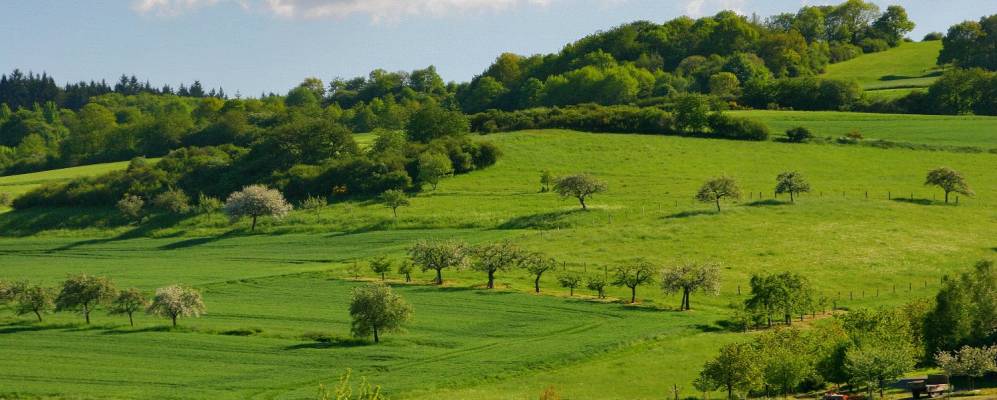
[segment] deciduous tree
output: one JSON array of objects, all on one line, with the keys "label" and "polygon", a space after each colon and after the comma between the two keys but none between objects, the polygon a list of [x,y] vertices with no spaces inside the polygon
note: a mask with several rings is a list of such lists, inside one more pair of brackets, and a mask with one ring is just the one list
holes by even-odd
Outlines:
[{"label": "deciduous tree", "polygon": [[573,296],[574,290],[579,287],[582,283],[583,279],[581,275],[576,272],[572,271],[566,271],[559,275],[558,276],[558,281],[561,287],[568,288],[569,290],[569,296]]},{"label": "deciduous tree", "polygon": [[42,322],[42,314],[50,312],[54,308],[53,295],[52,290],[47,287],[37,286],[26,286],[17,293],[15,299],[15,314],[22,315],[32,313],[37,317],[38,322]]},{"label": "deciduous tree", "polygon": [[811,190],[810,185],[800,172],[792,171],[780,173],[777,177],[777,184],[775,190],[777,194],[789,193],[790,195],[791,202],[795,202],[795,197],[800,193],[805,193]]},{"label": "deciduous tree", "polygon": [[64,281],[61,291],[55,301],[56,307],[56,311],[75,310],[80,310],[84,316],[87,324],[90,324],[90,314],[94,307],[98,305],[108,303],[117,295],[117,291],[113,284],[106,277],[98,277],[81,274],[82,275],[73,276]]},{"label": "deciduous tree", "polygon": [[557,264],[556,260],[538,252],[534,252],[525,255],[519,259],[519,265],[529,272],[534,278],[534,283],[535,293],[540,293],[540,283],[542,275],[546,272],[555,268]]},{"label": "deciduous tree", "polygon": [[369,262],[370,269],[376,274],[380,275],[383,282],[386,279],[385,274],[391,271],[392,267],[392,261],[386,257],[380,256],[373,259]]},{"label": "deciduous tree", "polygon": [[400,330],[402,325],[410,319],[412,312],[412,307],[393,291],[389,286],[378,283],[353,288],[349,309],[352,319],[351,332],[356,337],[367,337],[372,335],[375,343],[379,342],[381,333]]},{"label": "deciduous tree", "polygon": [[645,284],[649,284],[653,282],[654,267],[651,263],[642,259],[640,259],[620,266],[616,269],[614,279],[612,283],[615,286],[624,286],[631,289],[631,304],[636,303],[636,291],[637,287]]},{"label": "deciduous tree", "polygon": [[716,295],[719,294],[720,270],[716,264],[708,263],[696,264],[698,263],[687,263],[667,269],[662,272],[661,288],[664,292],[670,294],[680,292],[682,295],[680,310],[688,310],[691,308],[690,303],[690,295],[694,292],[699,291]]},{"label": "deciduous tree", "polygon": [[142,292],[135,288],[132,288],[127,290],[121,291],[111,304],[110,314],[115,315],[128,315],[130,326],[134,326],[134,322],[133,317],[134,313],[145,309],[149,305],[149,301]]},{"label": "deciduous tree", "polygon": [[386,191],[381,194],[380,199],[384,205],[392,210],[394,218],[397,219],[397,209],[404,206],[409,206],[410,202],[407,195],[401,190],[392,189]]},{"label": "deciduous tree", "polygon": [[251,231],[254,231],[257,222],[257,218],[261,216],[271,216],[275,218],[282,218],[288,214],[293,208],[279,191],[260,185],[252,185],[244,187],[241,191],[232,193],[226,201],[224,208],[225,213],[234,221],[242,217],[247,216],[252,218]]},{"label": "deciduous tree", "polygon": [[470,252],[472,257],[471,268],[478,271],[487,273],[487,289],[493,289],[495,273],[510,268],[515,265],[522,256],[521,250],[511,242],[505,241],[495,243],[485,244],[473,247]]},{"label": "deciduous tree", "polygon": [[423,271],[433,270],[437,273],[433,282],[438,285],[443,285],[442,270],[449,268],[463,268],[466,264],[469,251],[465,243],[457,240],[420,240],[407,250],[412,261],[421,267]]},{"label": "deciduous tree", "polygon": [[971,196],[975,193],[970,188],[962,174],[948,167],[942,167],[929,171],[925,181],[925,185],[937,186],[943,189],[945,198],[945,204],[949,203],[949,193],[956,193]]},{"label": "deciduous tree", "polygon": [[594,177],[586,174],[577,174],[558,178],[554,187],[554,191],[558,193],[561,197],[573,197],[578,200],[583,210],[587,210],[587,206],[585,200],[595,194],[607,191],[607,185]]},{"label": "deciduous tree", "polygon": [[200,292],[195,289],[176,285],[170,286],[157,289],[153,300],[146,311],[150,314],[171,319],[173,327],[177,327],[177,318],[191,316],[198,317],[204,313],[206,309]]},{"label": "deciduous tree", "polygon": [[717,210],[719,213],[721,209],[720,201],[725,198],[739,199],[741,195],[740,189],[734,179],[727,177],[719,177],[707,181],[699,190],[696,195],[697,200],[704,203],[715,202]]},{"label": "deciduous tree", "polygon": [[700,373],[700,379],[713,389],[724,389],[728,395],[728,400],[734,400],[736,392],[748,392],[757,387],[761,379],[761,373],[755,360],[757,356],[752,346],[747,343],[733,343],[722,346],[716,358],[707,362]]}]

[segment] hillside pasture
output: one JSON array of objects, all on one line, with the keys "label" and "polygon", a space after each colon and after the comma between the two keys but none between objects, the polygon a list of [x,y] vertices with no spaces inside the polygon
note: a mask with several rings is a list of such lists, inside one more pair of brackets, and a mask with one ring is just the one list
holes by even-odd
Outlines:
[{"label": "hillside pasture", "polygon": [[[177,282],[203,289],[209,313],[200,319],[184,319],[179,330],[166,329],[167,322],[142,316],[132,330],[123,318],[95,314],[95,328],[82,327],[80,315],[60,313],[39,324],[0,308],[0,345],[9,357],[0,361],[0,395],[189,398],[313,398],[319,383],[332,383],[347,367],[385,387],[392,398],[530,399],[551,384],[567,398],[659,399],[675,383],[691,396],[691,379],[720,344],[745,337],[724,329],[731,302],[744,301],[751,273],[795,271],[811,278],[821,296],[842,308],[893,305],[931,296],[942,277],[965,269],[978,259],[995,257],[997,221],[997,155],[814,144],[738,141],[548,130],[495,134],[480,138],[497,143],[505,155],[495,167],[443,180],[438,190],[419,193],[394,221],[390,210],[374,201],[342,199],[318,211],[297,211],[283,221],[263,220],[252,235],[245,221],[232,225],[220,214],[158,219],[145,227],[116,222],[111,210],[75,210],[91,216],[74,223],[65,222],[68,210],[37,209],[0,214],[0,277],[55,285],[68,274],[83,272],[109,276],[121,285],[149,290]],[[483,290],[485,275],[472,271],[444,271],[445,288],[427,286],[429,271],[415,274],[416,285],[402,285],[397,274],[390,275],[401,295],[415,305],[414,320],[406,333],[387,334],[383,345],[367,345],[348,338],[347,292],[356,283],[349,267],[381,254],[400,261],[407,246],[420,238],[459,238],[474,244],[506,239],[557,258],[562,265],[542,278],[543,296],[531,295],[532,279],[520,270],[499,272],[496,291]],[[583,288],[571,299],[554,278],[565,269],[598,276],[640,256],[662,266],[703,259],[722,263],[721,295],[694,294],[689,312],[676,312],[680,296],[663,294],[656,284],[639,288],[639,307],[616,302],[629,296],[626,288],[612,288],[603,302]],[[544,168],[558,175],[586,172],[606,181],[610,190],[589,200],[592,211],[580,212],[577,201],[539,192],[539,174]],[[978,195],[947,206],[940,202],[941,191],[922,185],[926,170],[944,165],[963,171]],[[693,202],[693,195],[705,179],[728,174],[740,183],[745,196],[717,213],[713,205]],[[814,190],[791,203],[772,194],[776,173],[798,169],[810,180]],[[988,120],[979,120],[978,134],[953,133],[956,137],[977,138]],[[375,278],[362,268],[361,281]]]}]

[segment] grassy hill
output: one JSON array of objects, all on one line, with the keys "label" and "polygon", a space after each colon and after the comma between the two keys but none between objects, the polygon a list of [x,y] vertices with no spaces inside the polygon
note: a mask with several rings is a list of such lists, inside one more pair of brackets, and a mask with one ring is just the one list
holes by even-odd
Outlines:
[{"label": "grassy hill", "polygon": [[[39,325],[0,308],[0,331],[6,356],[0,359],[0,394],[180,398],[313,398],[319,383],[332,383],[347,367],[386,387],[391,398],[436,398],[489,399],[530,398],[552,384],[567,398],[659,398],[673,383],[688,389],[699,367],[721,343],[744,338],[720,328],[730,302],[743,300],[751,272],[793,270],[809,276],[822,294],[844,308],[896,304],[932,295],[942,275],[950,275],[995,252],[992,232],[997,218],[997,155],[884,149],[853,146],[742,142],[639,135],[595,134],[564,131],[531,131],[491,135],[506,156],[493,168],[445,180],[437,191],[422,193],[393,221],[387,208],[372,202],[341,202],[316,212],[297,211],[283,221],[264,220],[255,235],[217,214],[182,218],[156,218],[142,226],[125,225],[109,210],[30,210],[0,214],[0,277],[55,284],[69,273],[85,272],[110,276],[119,284],[148,290],[180,281],[204,290],[208,315],[181,321],[181,330],[165,329],[166,322],[142,315],[133,330],[124,318],[94,314],[95,326],[84,327],[79,316],[61,312]],[[415,319],[406,334],[387,334],[383,345],[360,345],[348,338],[347,292],[355,283],[348,267],[382,253],[399,260],[410,242],[427,237],[454,237],[477,243],[507,238],[528,249],[543,251],[564,262],[563,268],[593,275],[640,255],[664,266],[688,260],[713,260],[724,263],[721,296],[694,295],[690,312],[672,311],[680,299],[651,285],[640,289],[641,308],[593,300],[586,289],[573,299],[555,285],[556,271],[543,276],[544,297],[528,294],[532,281],[520,271],[498,273],[498,290],[483,290],[484,275],[470,271],[446,271],[447,288],[425,287],[431,273],[416,273],[417,284],[398,288],[415,307]],[[587,171],[606,180],[610,191],[591,200],[592,212],[580,212],[575,202],[537,191],[541,168],[560,174]],[[933,200],[942,194],[921,184],[926,170],[945,164],[963,172],[979,195],[948,207]],[[690,201],[702,181],[724,173],[739,180],[746,197],[717,214],[710,205]],[[815,191],[791,205],[771,195],[776,173],[798,169],[810,179]],[[622,379],[609,371],[639,371],[640,378]],[[610,297],[625,297],[625,289],[611,288]],[[316,334],[330,336],[331,343],[314,342]]]},{"label": "grassy hill", "polygon": [[940,73],[936,60],[941,48],[941,40],[924,42],[904,43],[895,48],[882,52],[868,54],[840,63],[829,65],[824,76],[829,78],[844,79],[855,79],[871,95],[900,96],[913,89],[927,87],[935,80]]},{"label": "grassy hill", "polygon": [[25,174],[5,176],[0,176],[0,193],[6,193],[14,195],[19,195],[45,183],[57,182],[61,182],[84,176],[94,176],[115,170],[123,169],[128,166],[128,161],[120,162],[97,164],[38,172]]}]

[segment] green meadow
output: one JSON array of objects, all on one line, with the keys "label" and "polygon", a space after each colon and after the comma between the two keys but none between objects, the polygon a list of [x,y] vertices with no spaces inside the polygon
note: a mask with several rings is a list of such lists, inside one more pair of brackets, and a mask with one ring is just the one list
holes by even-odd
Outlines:
[{"label": "green meadow", "polygon": [[942,46],[941,41],[903,43],[895,48],[880,52],[868,54],[843,62],[829,65],[824,75],[829,78],[844,79],[854,79],[869,93],[874,95],[881,91],[889,90],[894,91],[904,90],[908,92],[917,88],[925,88],[935,81],[942,71],[935,63]]},{"label": "green meadow", "polygon": [[[54,285],[71,273],[105,274],[121,286],[148,290],[178,282],[203,290],[208,313],[171,331],[167,321],[141,315],[132,329],[125,318],[94,313],[94,325],[85,327],[79,314],[49,314],[42,324],[0,308],[0,397],[161,398],[313,399],[320,384],[332,384],[348,368],[384,387],[391,398],[526,399],[553,385],[565,398],[661,399],[675,383],[694,396],[691,381],[720,344],[747,338],[724,328],[731,303],[745,299],[751,273],[797,271],[811,278],[821,295],[843,308],[893,305],[933,295],[941,277],[962,271],[979,259],[997,256],[997,154],[874,148],[848,145],[753,142],[547,130],[496,134],[482,137],[499,145],[505,156],[492,168],[443,180],[438,190],[419,193],[394,221],[390,210],[372,201],[342,200],[318,211],[296,211],[282,221],[263,220],[255,233],[219,214],[184,217],[154,216],[142,226],[129,225],[111,209],[38,209],[0,213],[0,277]],[[427,286],[431,273],[416,273],[413,284],[403,284],[397,274],[388,275],[402,296],[415,306],[414,319],[405,332],[386,335],[383,344],[372,345],[349,339],[348,292],[358,281],[348,270],[379,254],[402,260],[407,246],[420,238],[460,238],[473,244],[506,239],[557,258],[563,265],[542,278],[543,295],[532,295],[532,280],[521,271],[499,272],[497,290],[484,290],[485,275],[469,271],[444,271],[445,287]],[[693,295],[691,312],[675,312],[680,296],[663,294],[656,284],[639,288],[639,306],[620,304],[628,289],[612,288],[606,301],[581,288],[572,298],[554,279],[563,269],[596,275],[639,256],[665,266],[689,260],[714,260],[724,265],[720,296]],[[803,124],[828,137],[859,128],[867,137],[936,144],[987,146],[993,143],[994,119],[970,117],[902,117],[831,113],[783,113],[747,112],[778,129]],[[575,201],[539,191],[539,171],[546,169],[556,174],[587,172],[606,180],[610,190],[590,200],[592,211],[582,212]],[[944,165],[963,172],[977,195],[944,205],[939,190],[921,185],[928,169]],[[736,178],[745,194],[741,201],[725,203],[723,212],[691,200],[702,181],[721,174]],[[808,177],[814,190],[793,203],[772,194],[776,173],[796,169]],[[365,272],[359,281],[376,279]]]}]

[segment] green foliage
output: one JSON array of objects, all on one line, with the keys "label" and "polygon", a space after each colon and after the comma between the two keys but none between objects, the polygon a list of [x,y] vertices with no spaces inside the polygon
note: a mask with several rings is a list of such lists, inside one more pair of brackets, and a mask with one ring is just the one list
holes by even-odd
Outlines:
[{"label": "green foliage", "polygon": [[536,293],[540,293],[540,282],[542,277],[545,272],[556,269],[557,265],[556,260],[539,252],[529,252],[531,253],[521,254],[517,261],[520,267],[524,269],[533,277],[534,291]]},{"label": "green foliage", "polygon": [[153,206],[161,210],[176,214],[186,214],[190,209],[190,200],[186,193],[181,190],[175,189],[169,189],[158,194],[153,198],[152,203]]},{"label": "green foliage", "polygon": [[653,275],[655,271],[655,267],[649,262],[642,259],[638,259],[620,266],[615,269],[613,279],[611,284],[615,286],[625,286],[631,290],[631,295],[630,304],[636,303],[636,290],[638,286],[653,283],[654,279]]},{"label": "green foliage", "polygon": [[736,200],[740,199],[741,193],[739,187],[732,177],[718,177],[710,180],[704,183],[695,196],[696,200],[706,203],[715,202],[718,213],[721,211],[720,203],[721,199],[728,198]]},{"label": "green foliage", "polygon": [[149,301],[145,295],[139,289],[131,288],[119,292],[116,298],[114,298],[109,307],[109,314],[114,315],[128,315],[130,326],[134,326],[134,321],[133,317],[134,313],[144,310],[150,305]]},{"label": "green foliage", "polygon": [[571,271],[566,271],[558,274],[557,279],[559,285],[563,288],[569,288],[569,296],[573,296],[575,289],[581,286],[584,280],[583,276],[577,272]]},{"label": "green foliage", "polygon": [[56,311],[78,310],[83,314],[87,324],[90,324],[90,314],[96,306],[110,303],[117,295],[117,290],[110,280],[104,277],[89,276],[85,274],[81,274],[69,278],[63,282],[61,290],[55,301]]},{"label": "green foliage", "polygon": [[935,299],[933,309],[928,313],[924,324],[926,348],[928,354],[934,354],[940,351],[955,350],[965,345],[980,346],[993,343],[994,337],[994,328],[997,324],[997,272],[992,261],[979,261],[972,271],[965,272],[954,278],[947,279]]},{"label": "green foliage", "polygon": [[22,315],[32,313],[36,316],[38,322],[42,322],[42,315],[53,310],[55,306],[54,301],[54,295],[51,289],[42,286],[32,285],[23,285],[15,294],[14,298],[15,302],[14,307],[14,312],[18,315]]},{"label": "green foliage", "polygon": [[951,26],[942,41],[943,48],[938,58],[938,64],[953,63],[964,68],[978,67],[990,70],[997,70],[997,62],[992,55],[990,50],[997,39],[997,14],[983,17],[978,21],[967,21]]},{"label": "green foliage", "polygon": [[746,309],[765,320],[770,328],[772,324],[772,315],[780,313],[787,325],[791,324],[794,315],[807,313],[811,311],[815,300],[812,286],[807,278],[799,274],[790,272],[776,274],[753,275],[750,281],[751,293],[749,298],[745,300]]},{"label": "green foliage", "polygon": [[380,334],[400,330],[403,324],[411,318],[412,307],[386,285],[382,284],[370,284],[365,286],[357,287],[352,290],[349,311],[352,318],[351,333],[356,337],[368,337],[372,335],[376,344],[380,341]]},{"label": "green foliage", "polygon": [[327,200],[323,198],[316,196],[309,196],[300,204],[299,209],[303,210],[310,211],[317,213],[327,206],[328,204]]},{"label": "green foliage", "polygon": [[522,250],[517,246],[508,241],[503,241],[494,243],[479,245],[470,249],[471,260],[470,265],[473,270],[486,273],[488,279],[486,288],[490,289],[494,289],[494,280],[496,272],[507,270],[516,265],[523,256]]},{"label": "green foliage", "polygon": [[604,192],[609,189],[606,183],[588,174],[577,174],[557,178],[553,190],[563,198],[568,197],[573,197],[578,200],[583,210],[587,210],[587,206],[585,200],[595,194]]},{"label": "green foliage", "polygon": [[467,260],[470,251],[464,242],[453,240],[420,240],[408,248],[408,254],[412,261],[424,271],[433,270],[436,272],[434,283],[438,285],[443,285],[442,269],[453,268],[458,269],[463,267],[467,264]]},{"label": "green foliage", "polygon": [[380,200],[384,205],[392,210],[394,218],[397,218],[397,209],[401,207],[410,206],[410,201],[407,195],[402,190],[391,189],[393,190],[388,190],[381,194]]},{"label": "green foliage", "polygon": [[117,202],[117,208],[121,214],[131,221],[140,221],[143,215],[143,208],[145,203],[141,197],[134,195],[125,195],[122,199]]},{"label": "green foliage", "polygon": [[426,143],[439,138],[462,135],[469,132],[469,121],[461,112],[457,111],[448,110],[434,103],[429,103],[420,110],[413,114],[405,128],[409,140]]},{"label": "green foliage", "polygon": [[385,256],[380,256],[373,259],[369,261],[369,266],[372,272],[380,276],[382,281],[386,280],[385,279],[385,274],[391,271],[393,262]]},{"label": "green foliage", "polygon": [[728,400],[734,400],[737,392],[748,393],[761,384],[761,372],[756,361],[757,355],[751,344],[735,343],[721,346],[718,356],[706,363],[700,373],[699,379],[709,390],[720,389],[726,391]]},{"label": "green foliage", "polygon": [[408,283],[412,282],[411,277],[412,274],[415,270],[414,265],[411,261],[407,260],[403,260],[398,267],[397,272],[405,277],[405,282]]},{"label": "green foliage", "polygon": [[997,372],[997,346],[981,347],[976,347],[964,346],[957,351],[950,352],[942,351],[935,354],[934,362],[949,376],[965,376],[971,378],[971,390],[975,389],[973,385],[972,381],[992,372]]},{"label": "green foliage", "polygon": [[681,293],[682,299],[679,310],[691,310],[690,299],[691,294],[698,291],[715,295],[719,295],[720,271],[718,265],[711,263],[686,263],[662,270],[661,287],[666,294]]},{"label": "green foliage", "polygon": [[808,129],[804,127],[796,127],[790,129],[786,131],[786,136],[788,141],[794,143],[801,143],[806,142],[814,138],[813,132]]},{"label": "green foliage", "polygon": [[925,185],[938,186],[945,192],[945,202],[949,203],[949,193],[955,193],[971,196],[975,193],[970,188],[962,174],[948,167],[940,167],[929,171],[925,180]]},{"label": "green foliage", "polygon": [[795,197],[801,193],[808,193],[811,189],[809,184],[803,175],[795,171],[788,171],[779,174],[776,178],[777,183],[775,189],[775,193],[780,194],[789,193],[791,202],[795,202]]},{"label": "green foliage", "polygon": [[418,160],[418,178],[420,182],[430,184],[435,191],[439,183],[444,177],[451,175],[454,171],[451,159],[445,155],[440,153],[423,153]]},{"label": "green foliage", "polygon": [[930,32],[924,36],[922,40],[923,41],[940,41],[944,38],[944,34],[940,32]]}]

